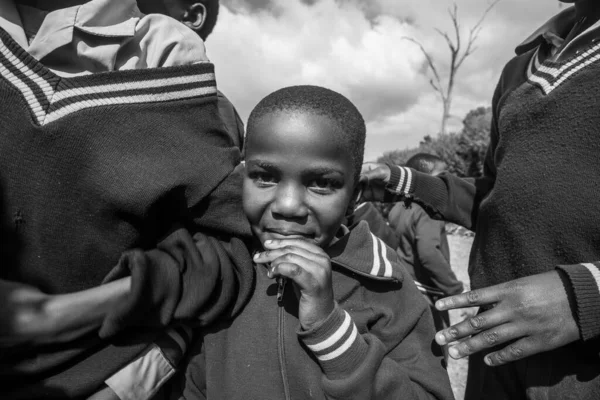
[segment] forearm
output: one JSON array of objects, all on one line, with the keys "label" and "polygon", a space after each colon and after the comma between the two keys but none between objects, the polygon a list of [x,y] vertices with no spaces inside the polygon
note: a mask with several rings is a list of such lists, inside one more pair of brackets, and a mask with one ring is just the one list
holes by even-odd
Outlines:
[{"label": "forearm", "polygon": [[476,186],[470,182],[449,174],[443,174],[436,177],[416,171],[410,168],[395,166],[391,166],[391,177],[385,189],[392,195],[385,200],[389,202],[409,199],[421,205],[433,218],[455,223],[470,229],[474,226],[477,208],[476,200],[477,196]]},{"label": "forearm", "polygon": [[0,320],[0,346],[10,346],[24,344],[38,344],[62,342],[72,340],[99,327],[109,310],[125,299],[129,292],[130,282],[129,277],[111,283],[83,291],[61,295],[48,295],[30,286],[9,282],[2,282],[4,300]]}]

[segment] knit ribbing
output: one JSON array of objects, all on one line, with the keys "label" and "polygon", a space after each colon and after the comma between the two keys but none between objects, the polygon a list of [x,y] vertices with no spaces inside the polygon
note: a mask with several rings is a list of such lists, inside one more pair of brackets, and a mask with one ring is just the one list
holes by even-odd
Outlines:
[{"label": "knit ribbing", "polygon": [[599,288],[593,273],[591,272],[590,268],[594,268],[599,272],[600,263],[584,265],[580,264],[568,265],[562,265],[558,267],[567,274],[573,289],[576,300],[577,316],[577,321],[580,331],[583,340],[587,340],[600,336],[600,293]]}]

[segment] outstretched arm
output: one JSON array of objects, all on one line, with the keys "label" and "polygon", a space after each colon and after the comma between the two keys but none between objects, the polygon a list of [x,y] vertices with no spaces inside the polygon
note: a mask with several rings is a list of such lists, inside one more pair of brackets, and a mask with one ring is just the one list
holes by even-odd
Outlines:
[{"label": "outstretched arm", "polygon": [[84,334],[99,328],[103,320],[110,310],[127,298],[130,291],[131,278],[124,278],[113,282],[90,289],[74,293],[57,295],[48,295],[31,286],[9,281],[0,281],[0,297],[2,298],[0,310],[0,347],[5,347],[26,344],[44,344],[70,341]]}]

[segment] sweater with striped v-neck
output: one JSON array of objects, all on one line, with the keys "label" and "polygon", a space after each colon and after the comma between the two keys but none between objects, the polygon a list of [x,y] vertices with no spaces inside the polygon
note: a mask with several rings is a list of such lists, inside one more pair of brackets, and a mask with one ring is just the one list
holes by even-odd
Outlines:
[{"label": "sweater with striped v-neck", "polygon": [[600,337],[600,208],[598,202],[600,179],[600,41],[582,41],[565,56],[554,61],[545,58],[539,45],[521,48],[522,52],[509,62],[503,72],[493,98],[493,114],[490,146],[485,160],[483,177],[476,180],[475,185],[450,175],[431,177],[406,168],[395,168],[389,187],[390,192],[413,199],[428,209],[430,213],[475,230],[476,234],[470,258],[469,272],[473,289],[485,287],[558,268],[565,273],[572,290],[577,322],[584,340]]},{"label": "sweater with striped v-neck", "polygon": [[[230,315],[240,308],[251,283],[243,278],[251,260],[242,242],[234,238],[220,242],[189,235],[200,231],[219,236],[248,236],[250,231],[241,209],[238,176],[230,174],[239,161],[239,153],[225,131],[219,115],[213,66],[209,63],[163,68],[100,73],[72,78],[61,78],[40,64],[0,29],[0,187],[1,279],[32,285],[47,293],[67,293],[100,285],[107,276],[115,277],[133,271],[134,281],[131,308],[149,314],[128,316],[129,309],[115,309],[106,319],[101,332],[111,335],[121,330],[120,324],[136,321],[148,327],[124,332],[108,340],[94,333],[68,343],[3,349],[0,375],[2,398],[71,398],[90,395],[110,376],[132,360],[163,332],[164,327],[177,320],[193,318],[206,325],[222,314]],[[210,248],[220,264],[215,266],[215,259],[203,258],[203,248]]]}]

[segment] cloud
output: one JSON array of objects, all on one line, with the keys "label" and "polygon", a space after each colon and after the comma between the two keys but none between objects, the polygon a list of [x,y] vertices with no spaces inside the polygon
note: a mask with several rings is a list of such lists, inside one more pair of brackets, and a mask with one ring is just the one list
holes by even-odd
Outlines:
[{"label": "cloud", "polygon": [[[443,72],[448,49],[434,29],[451,30],[447,9],[453,2],[437,0],[223,0],[218,25],[208,41],[209,56],[216,65],[219,88],[233,101],[244,120],[257,102],[271,92],[282,87],[298,84],[312,84],[326,86],[349,97],[363,113],[368,127],[366,159],[374,159],[384,151],[416,145],[424,135],[437,133],[442,104],[429,85],[429,77],[425,70],[425,60],[418,47],[402,38],[408,36],[418,39],[431,53]],[[546,0],[502,0],[489,15],[477,43],[478,49],[465,63],[458,77],[453,112],[458,118],[453,119],[451,127],[460,128],[460,118],[471,109],[489,103],[502,67],[512,56],[514,47],[538,26],[558,10],[557,6]],[[475,24],[489,4],[487,0],[458,0],[459,13],[464,31]]]}]

